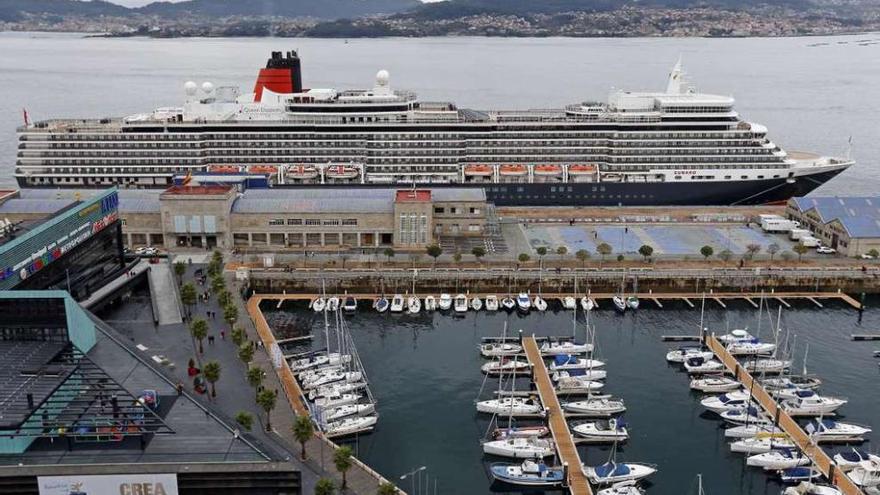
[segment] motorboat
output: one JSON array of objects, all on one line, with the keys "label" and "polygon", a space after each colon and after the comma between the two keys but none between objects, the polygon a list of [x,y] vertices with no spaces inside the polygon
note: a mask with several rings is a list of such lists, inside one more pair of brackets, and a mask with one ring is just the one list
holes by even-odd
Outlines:
[{"label": "motorboat", "polygon": [[335,438],[370,431],[374,428],[378,420],[378,416],[374,415],[360,416],[344,418],[340,420],[327,424],[324,429],[325,436],[329,438]]},{"label": "motorboat", "polygon": [[778,400],[789,400],[814,396],[818,396],[814,390],[807,389],[791,388],[789,389],[775,389],[768,392],[769,394]]},{"label": "motorboat", "polygon": [[722,372],[724,368],[723,364],[721,362],[714,359],[705,359],[702,357],[691,357],[684,362],[684,366],[687,372],[691,374],[716,373]]},{"label": "motorboat", "polygon": [[616,295],[612,297],[612,301],[616,309],[621,312],[625,312],[627,306],[626,301],[623,296]]},{"label": "motorboat", "polygon": [[516,308],[517,304],[517,303],[512,297],[506,296],[508,297],[504,297],[501,301],[501,307],[508,311],[511,311]]},{"label": "motorboat", "polygon": [[634,296],[630,296],[626,298],[626,304],[627,308],[633,310],[637,310],[639,306],[639,301],[638,297]]},{"label": "motorboat", "polygon": [[742,391],[733,391],[717,396],[711,396],[705,398],[699,403],[708,410],[719,414],[724,411],[743,408],[749,405],[751,401],[751,397],[749,393]]},{"label": "motorboat", "polygon": [[674,363],[683,363],[687,360],[694,357],[700,357],[706,360],[712,359],[714,355],[713,351],[705,350],[700,346],[684,346],[677,349],[671,350],[666,354],[666,361]]},{"label": "motorboat", "polygon": [[389,300],[384,297],[380,297],[374,301],[373,307],[378,313],[383,313],[389,309],[390,305]]},{"label": "motorboat", "polygon": [[338,310],[340,305],[340,301],[338,297],[334,296],[333,296],[329,298],[328,298],[326,303],[326,307],[328,311],[336,311]]},{"label": "motorboat", "polygon": [[330,365],[338,365],[350,362],[352,356],[348,354],[343,355],[339,353],[327,353],[291,361],[290,364],[291,371],[297,373],[323,366]]},{"label": "motorboat", "polygon": [[749,466],[760,467],[766,470],[778,470],[811,464],[811,459],[795,448],[783,448],[781,449],[775,449],[765,453],[752,455],[747,458],[746,464]]},{"label": "motorboat", "polygon": [[751,373],[781,373],[790,368],[791,364],[792,364],[790,360],[769,359],[762,359],[748,360],[742,364],[744,368]]},{"label": "motorboat", "polygon": [[478,297],[473,297],[470,302],[471,306],[471,307],[474,311],[478,311],[482,309],[483,305],[483,304],[482,300]]},{"label": "motorboat", "polygon": [[440,310],[448,310],[452,307],[453,301],[452,296],[447,293],[441,293],[439,300],[439,306]]},{"label": "motorboat", "polygon": [[594,301],[586,296],[585,296],[580,299],[580,305],[582,310],[587,311],[592,311],[594,308]]},{"label": "motorboat", "polygon": [[591,483],[598,485],[606,485],[626,481],[642,479],[653,474],[657,471],[654,465],[639,463],[619,463],[612,461],[598,466],[583,466],[583,472]]},{"label": "motorboat", "polygon": [[355,393],[342,393],[339,394],[328,395],[314,399],[314,404],[319,407],[324,408],[331,408],[358,403],[363,397],[363,395]]},{"label": "motorboat", "polygon": [[709,376],[705,377],[692,379],[689,388],[707,393],[723,393],[739,389],[742,385],[736,380],[722,376]]},{"label": "motorboat", "polygon": [[565,379],[574,377],[583,380],[602,380],[607,377],[607,373],[605,370],[591,369],[573,369],[569,370],[563,370],[552,373],[551,377],[554,382],[559,382]]},{"label": "motorboat", "polygon": [[536,310],[542,312],[546,310],[548,306],[546,301],[538,295],[537,294],[534,298],[533,305]]},{"label": "motorboat", "polygon": [[737,438],[735,439],[751,438],[766,434],[771,435],[786,434],[783,430],[775,426],[763,424],[745,424],[747,425],[742,425],[726,428],[724,434],[726,438]]},{"label": "motorboat", "polygon": [[356,372],[333,371],[328,373],[318,375],[311,379],[303,380],[301,384],[306,389],[312,389],[331,383],[339,381],[352,382],[357,382],[363,379],[362,373]]},{"label": "motorboat", "polygon": [[531,437],[545,437],[551,433],[549,427],[542,425],[537,425],[533,426],[511,426],[507,428],[496,428],[492,434],[492,438],[497,439]]},{"label": "motorboat", "polygon": [[567,310],[573,310],[577,308],[577,301],[574,297],[570,296],[566,296],[561,299],[562,307]]},{"label": "motorboat", "polygon": [[849,401],[839,398],[820,396],[811,391],[803,391],[801,396],[800,394],[795,398],[782,401],[781,406],[790,416],[823,416],[832,415],[839,408]]},{"label": "motorboat", "polygon": [[778,472],[780,481],[787,484],[795,484],[804,481],[814,481],[824,478],[824,476],[820,470],[815,467],[809,466],[800,466],[784,469]]},{"label": "motorboat", "polygon": [[862,463],[857,467],[851,470],[848,475],[855,484],[861,487],[875,487],[880,486],[880,464],[872,461],[867,461]]},{"label": "motorboat", "polygon": [[718,414],[726,422],[738,425],[753,424],[765,426],[769,426],[773,425],[772,420],[753,406],[747,406],[749,407],[727,410]]},{"label": "motorboat", "polygon": [[514,437],[505,439],[487,441],[482,444],[483,452],[487,454],[505,457],[524,459],[530,459],[548,457],[556,453],[553,441],[547,439],[532,437]]},{"label": "motorboat", "polygon": [[361,382],[343,383],[333,383],[310,390],[307,396],[309,400],[315,401],[320,398],[332,396],[338,396],[342,394],[353,392],[367,387],[367,383],[362,381]]},{"label": "motorboat", "polygon": [[567,402],[562,404],[564,410],[571,413],[597,417],[608,417],[623,413],[626,409],[624,402],[620,399],[608,398],[588,398],[582,401]]},{"label": "motorboat", "polygon": [[798,484],[799,485],[787,487],[782,493],[784,495],[843,495],[843,492],[833,486],[825,484],[818,484],[811,481],[803,481]]},{"label": "motorboat", "polygon": [[516,465],[517,464],[494,463],[490,465],[490,473],[495,480],[512,485],[520,486],[539,487],[551,487],[563,484],[565,474],[563,468],[559,467],[549,467],[541,461],[526,460],[522,464]]},{"label": "motorboat", "polygon": [[736,356],[771,355],[776,349],[776,344],[770,343],[765,343],[754,341],[744,341],[740,342],[733,342],[727,345],[726,349],[731,354]]},{"label": "motorboat", "polygon": [[729,344],[735,342],[742,342],[753,341],[757,339],[749,333],[746,329],[735,329],[729,333],[716,337],[719,341],[725,344]]},{"label": "motorboat", "polygon": [[558,395],[577,395],[592,394],[602,389],[604,385],[601,381],[592,380],[582,376],[574,376],[560,379],[556,383],[556,390]]},{"label": "motorboat", "polygon": [[509,373],[520,373],[528,371],[530,368],[530,364],[526,361],[522,361],[501,359],[487,363],[481,366],[481,371],[488,374]]},{"label": "motorboat", "polygon": [[432,295],[427,295],[424,300],[424,306],[426,311],[435,311],[437,308],[437,299]]},{"label": "motorboat", "polygon": [[872,462],[880,465],[880,456],[872,454],[860,449],[853,448],[848,451],[840,452],[834,455],[833,460],[842,471],[849,471],[861,465],[866,462]]},{"label": "motorboat", "polygon": [[392,298],[390,306],[390,311],[393,313],[398,313],[403,312],[405,305],[405,301],[403,296],[399,294],[395,294]]},{"label": "motorboat", "polygon": [[519,310],[526,312],[530,310],[531,306],[531,301],[527,293],[519,293],[516,299],[517,306]]},{"label": "motorboat", "polygon": [[458,294],[454,299],[454,304],[453,304],[455,312],[462,313],[467,312],[468,308],[468,297],[464,294]]},{"label": "motorboat", "polygon": [[645,491],[637,485],[637,481],[633,481],[631,480],[612,484],[612,486],[607,488],[602,489],[597,492],[597,495],[644,495]]},{"label": "motorboat", "polygon": [[311,302],[311,307],[314,312],[320,312],[325,310],[326,306],[326,300],[322,297],[318,297]]},{"label": "motorboat", "polygon": [[552,372],[567,370],[594,369],[605,366],[605,363],[602,361],[584,358],[580,358],[574,355],[568,355],[563,354],[554,356],[554,361],[550,364],[549,369]]},{"label": "motorboat", "polygon": [[872,431],[870,428],[855,424],[840,422],[828,419],[810,421],[806,426],[805,431],[817,442],[858,442],[865,441],[863,437]]},{"label": "motorboat", "polygon": [[352,312],[357,310],[357,299],[350,296],[346,296],[343,303],[343,310],[347,312]]},{"label": "motorboat", "polygon": [[491,294],[486,296],[485,303],[485,310],[493,312],[499,310],[499,301],[496,295]]},{"label": "motorboat", "polygon": [[350,416],[359,415],[363,416],[375,412],[374,404],[368,404],[351,404],[341,405],[327,409],[324,409],[321,414],[324,421],[331,422]]},{"label": "motorboat", "polygon": [[607,420],[575,422],[571,424],[571,430],[577,435],[582,438],[592,442],[605,442],[612,443],[625,441],[628,437],[627,425],[623,418],[612,418]]},{"label": "motorboat", "polygon": [[476,409],[478,412],[492,414],[512,416],[526,416],[543,415],[544,409],[540,402],[537,398],[527,397],[501,397],[499,398],[486,400],[477,402]]},{"label": "motorboat", "polygon": [[513,356],[522,353],[523,349],[521,345],[515,343],[505,342],[494,342],[490,343],[486,343],[479,346],[481,355],[485,357],[496,357]]},{"label": "motorboat", "polygon": [[299,371],[295,373],[300,381],[311,380],[317,377],[334,372],[340,371],[344,368],[342,363],[328,363],[330,362],[313,367],[309,369]]},{"label": "motorboat", "polygon": [[557,341],[545,341],[539,348],[541,355],[545,356],[552,355],[558,355],[562,354],[569,355],[582,354],[592,352],[593,348],[592,344],[586,343],[580,344],[569,340]]},{"label": "motorboat", "polygon": [[760,381],[765,388],[769,390],[786,389],[809,389],[814,390],[821,386],[821,381],[819,378],[805,375],[791,375],[779,377],[766,378]]},{"label": "motorboat", "polygon": [[785,434],[780,435],[771,435],[757,436],[750,438],[740,439],[735,441],[730,444],[730,450],[735,453],[756,454],[766,453],[776,449],[787,448],[793,448],[797,446]]},{"label": "motorboat", "polygon": [[421,302],[419,298],[415,296],[410,296],[407,301],[407,309],[410,314],[418,314],[421,310]]}]

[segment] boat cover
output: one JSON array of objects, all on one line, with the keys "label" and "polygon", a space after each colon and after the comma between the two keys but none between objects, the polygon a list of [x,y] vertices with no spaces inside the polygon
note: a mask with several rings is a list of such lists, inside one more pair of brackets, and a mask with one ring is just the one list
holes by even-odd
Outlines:
[{"label": "boat cover", "polygon": [[596,467],[595,471],[598,477],[603,478],[622,476],[628,475],[630,472],[629,466],[625,464],[617,464],[613,462],[609,462]]},{"label": "boat cover", "polygon": [[556,355],[554,358],[554,363],[558,366],[569,364],[577,364],[578,360],[577,356],[569,355]]},{"label": "boat cover", "polygon": [[845,460],[849,462],[860,462],[869,458],[866,452],[855,449],[851,451],[847,452],[841,452],[839,455]]}]

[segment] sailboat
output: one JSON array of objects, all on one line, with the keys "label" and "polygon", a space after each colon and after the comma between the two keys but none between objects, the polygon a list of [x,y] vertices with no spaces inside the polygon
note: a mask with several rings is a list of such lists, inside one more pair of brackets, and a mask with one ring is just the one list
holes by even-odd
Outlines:
[{"label": "sailboat", "polygon": [[400,294],[395,294],[392,298],[390,306],[390,311],[394,313],[398,313],[403,312],[405,303],[403,296]]},{"label": "sailboat", "polygon": [[467,312],[468,308],[468,297],[464,294],[457,294],[454,299],[454,311],[458,313],[462,313]]},{"label": "sailboat", "polygon": [[336,311],[339,309],[340,301],[338,297],[336,296],[331,296],[331,297],[327,299],[326,307],[328,311],[332,311],[330,312]]},{"label": "sailboat", "polygon": [[[503,397],[503,381],[500,375],[499,380],[498,397],[491,399],[477,402],[476,407],[478,412],[500,415],[506,414],[511,422],[514,416],[531,416],[544,414],[544,409],[539,400],[535,397],[518,397],[514,395],[515,387],[515,374],[517,370],[518,361],[514,358],[512,367],[505,369],[499,369],[498,373],[503,375],[504,372],[510,372],[511,388],[510,395]],[[525,363],[527,367],[529,363]]]},{"label": "sailboat", "polygon": [[440,310],[448,310],[452,307],[453,301],[452,296],[447,293],[441,293],[439,300],[439,306]]},{"label": "sailboat", "polygon": [[546,302],[540,295],[536,295],[534,298],[533,305],[535,309],[541,312],[545,311],[546,310],[548,306]]},{"label": "sailboat", "polygon": [[639,487],[636,480],[631,480],[629,481],[619,482],[611,485],[611,487],[599,490],[596,495],[643,495],[647,492]]},{"label": "sailboat", "polygon": [[357,307],[357,299],[351,296],[346,295],[343,304],[343,310],[347,312],[351,312],[356,311]]},{"label": "sailboat", "polygon": [[483,305],[483,304],[482,300],[478,297],[476,296],[471,299],[471,307],[474,311],[478,311],[482,309]]},{"label": "sailboat", "polygon": [[626,300],[624,296],[625,273],[620,284],[619,290],[617,294],[613,296],[612,301],[616,309],[621,312],[625,312],[627,308],[627,304]]},{"label": "sailboat", "polygon": [[510,275],[508,275],[508,292],[506,296],[502,298],[501,303],[501,307],[508,311],[512,311],[516,306],[516,302],[512,296],[511,290],[512,288],[511,284]]},{"label": "sailboat", "polygon": [[318,297],[312,301],[311,306],[314,312],[320,312],[325,310],[326,306],[326,300],[322,297]]},{"label": "sailboat", "polygon": [[492,294],[486,296],[485,303],[485,307],[487,311],[493,312],[499,310],[499,302],[497,296]]},{"label": "sailboat", "polygon": [[617,447],[616,442],[612,449],[608,462],[597,466],[583,466],[583,472],[591,483],[598,485],[606,485],[629,481],[637,481],[653,474],[657,471],[656,466],[652,464],[640,463],[620,463],[615,460]]},{"label": "sailboat", "polygon": [[426,311],[435,311],[437,308],[437,302],[436,298],[432,295],[428,295],[427,297],[426,295],[424,302],[424,306]]},{"label": "sailboat", "polygon": [[407,307],[409,314],[418,314],[421,310],[421,304],[420,300],[417,296],[413,295],[408,298]]}]

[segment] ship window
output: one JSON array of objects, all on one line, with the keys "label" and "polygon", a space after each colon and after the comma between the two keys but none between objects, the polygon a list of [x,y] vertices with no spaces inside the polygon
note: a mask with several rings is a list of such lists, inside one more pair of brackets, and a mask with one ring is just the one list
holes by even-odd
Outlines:
[{"label": "ship window", "polygon": [[675,176],[674,179],[676,180],[680,180],[683,178],[680,176]]}]

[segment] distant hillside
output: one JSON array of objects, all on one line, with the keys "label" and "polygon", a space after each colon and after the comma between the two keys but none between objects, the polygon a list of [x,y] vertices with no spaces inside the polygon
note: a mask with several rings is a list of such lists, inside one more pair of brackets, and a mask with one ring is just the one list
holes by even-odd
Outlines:
[{"label": "distant hillside", "polygon": [[23,14],[63,16],[73,15],[90,16],[124,16],[130,14],[130,9],[101,0],[85,2],[77,0],[0,0],[0,20],[13,21],[20,19]]}]

